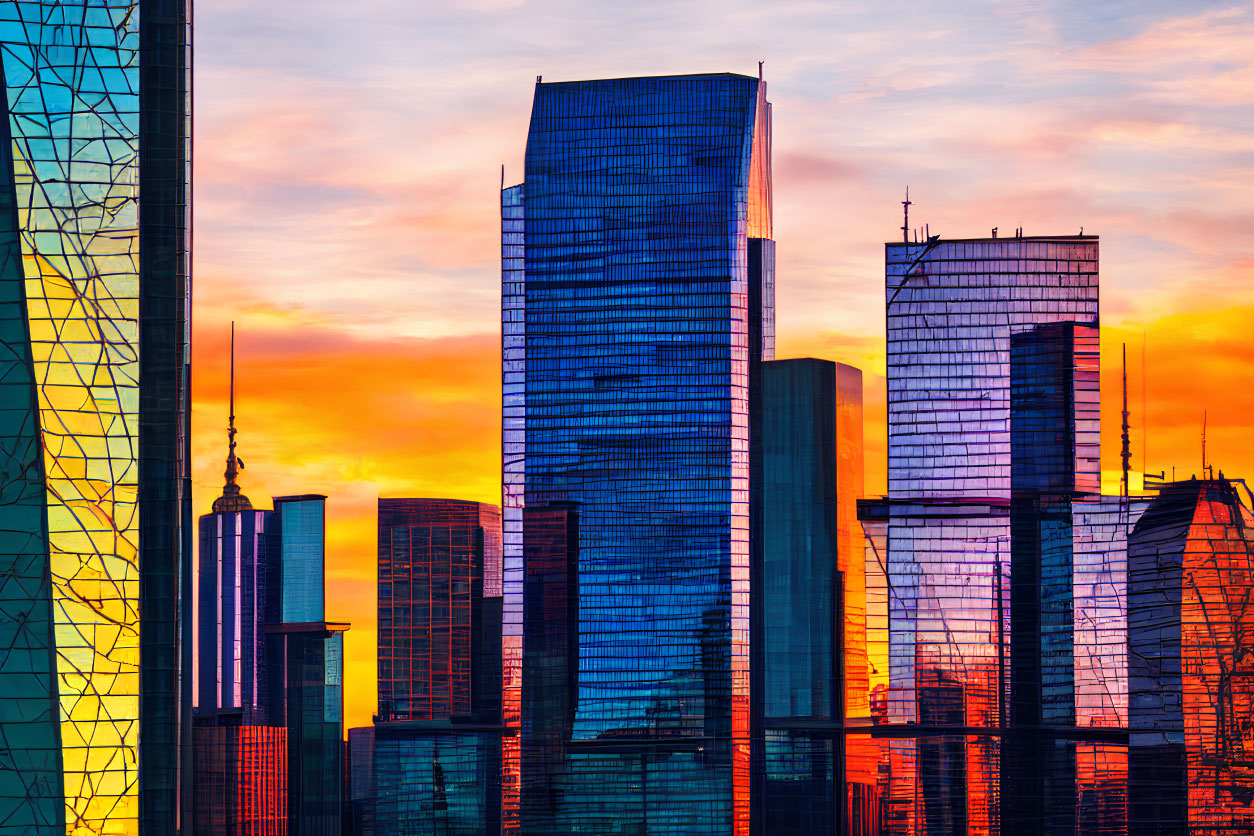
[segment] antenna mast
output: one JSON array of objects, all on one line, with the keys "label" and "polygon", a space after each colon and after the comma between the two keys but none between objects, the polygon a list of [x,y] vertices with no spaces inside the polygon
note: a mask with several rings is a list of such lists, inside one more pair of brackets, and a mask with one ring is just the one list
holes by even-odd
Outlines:
[{"label": "antenna mast", "polygon": [[1121,439],[1122,445],[1121,449],[1122,469],[1122,498],[1128,498],[1130,489],[1130,461],[1131,457],[1129,427],[1129,417],[1127,393],[1126,342],[1122,346],[1122,434]]},{"label": "antenna mast", "polygon": [[1147,334],[1143,326],[1142,343],[1142,384],[1141,388],[1142,424],[1142,466],[1143,472],[1148,473],[1147,454],[1148,425],[1147,396],[1147,381],[1146,342]]},{"label": "antenna mast", "polygon": [[1207,471],[1208,467],[1206,449],[1207,410],[1204,409],[1203,423],[1201,437],[1202,465],[1202,478],[1207,478]]},{"label": "antenna mast", "polygon": [[903,233],[903,241],[910,244],[909,235],[909,208],[912,204],[909,198],[909,189],[907,185],[905,199],[902,203],[904,210],[904,222],[901,228]]}]

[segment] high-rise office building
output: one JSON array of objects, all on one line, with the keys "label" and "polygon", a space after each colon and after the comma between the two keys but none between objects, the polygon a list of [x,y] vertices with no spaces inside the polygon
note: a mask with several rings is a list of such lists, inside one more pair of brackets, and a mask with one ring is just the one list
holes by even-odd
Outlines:
[{"label": "high-rise office building", "polygon": [[1240,492],[1245,486],[1220,476],[1166,485],[1137,523],[1128,541],[1128,588],[1130,761],[1128,787],[1129,833],[1216,836],[1254,829],[1254,732],[1249,721],[1254,712],[1254,659],[1248,643],[1254,624],[1254,517]]},{"label": "high-rise office building", "polygon": [[500,722],[501,533],[500,512],[497,506],[458,500],[380,498],[378,502],[379,721],[472,719],[481,722]]},{"label": "high-rise office building", "polygon": [[[850,599],[845,579],[854,572],[842,570],[840,523],[857,514],[853,503],[862,489],[861,454],[861,372],[851,367],[814,358],[763,362],[752,437],[752,477],[761,487],[753,492],[755,511],[751,638],[754,721],[754,804],[759,833],[828,834],[840,831],[844,796],[844,681],[847,634],[842,605]],[[842,409],[849,414],[846,423],[837,419]],[[852,429],[853,439],[840,435]]]},{"label": "high-rise office building", "polygon": [[1123,597],[1127,536],[1146,503],[1138,497],[1099,496],[1099,359],[1097,326],[1072,322],[1054,322],[1012,330],[1010,357],[1011,450],[1009,654],[1001,765],[1002,826],[1023,834],[1085,831],[1084,820],[1097,814],[1104,828],[1126,827],[1126,817],[1115,813],[1126,786],[1126,687],[1126,621]]},{"label": "high-rise office building", "polygon": [[193,659],[192,800],[191,833],[200,836],[286,836],[288,807],[287,728],[269,723],[273,698],[284,693],[274,680],[265,625],[277,617],[273,601],[280,577],[276,567],[277,521],[273,511],[255,509],[238,484],[239,460],[236,454],[234,379],[234,328],[232,332],[228,450],[223,491],[199,522],[200,536],[195,586],[196,630],[193,640]]},{"label": "high-rise office building", "polygon": [[51,0],[0,5],[0,127],[0,335],[7,350],[0,364],[0,443],[5,463],[0,515],[4,538],[0,569],[0,643],[7,651],[0,673],[0,834],[176,833],[190,785],[179,780],[190,766],[190,684],[179,679],[190,644],[179,629],[190,603],[191,518],[188,439],[189,287],[189,1],[185,0]]},{"label": "high-rise office building", "polygon": [[[773,356],[774,245],[771,228],[770,107],[760,78],[723,74],[536,84],[523,182],[502,195],[504,431],[504,720],[522,736],[505,744],[504,825],[534,832],[747,833],[750,813],[749,484],[750,384],[759,361]],[[565,582],[553,575],[541,588],[578,595],[558,616],[549,597],[542,612],[572,658],[536,671],[549,683],[559,667],[576,680],[559,689],[571,703],[567,717],[536,718],[522,650],[534,626],[526,623],[524,566],[532,548],[524,515],[557,506],[574,524],[576,542],[563,545],[547,519],[536,546],[551,564],[564,547],[575,563]],[[536,769],[543,773],[549,798],[545,821],[529,823],[526,790]]]},{"label": "high-rise office building", "polygon": [[379,709],[372,728],[350,730],[353,753],[351,799],[354,832],[375,836],[475,834],[499,831],[501,822],[501,620],[502,616],[501,513],[496,506],[462,500],[381,498],[378,504]]},{"label": "high-rise office building", "polygon": [[[1050,457],[1036,451],[1036,469],[1019,474],[1038,493],[1062,496],[1097,490],[1095,340],[1091,332],[1098,313],[1097,239],[1091,236],[889,243],[887,249],[888,482],[884,564],[890,639],[886,721],[930,726],[926,737],[887,739],[884,758],[891,776],[883,814],[893,827],[920,834],[978,831],[1000,824],[1000,729],[1008,724],[1013,613],[1011,506],[1016,475],[1012,415],[1015,369],[1021,370],[1022,392],[1041,396],[1037,405],[1021,412],[1024,445],[1033,443],[1032,432],[1057,443]],[[1069,592],[1069,578],[1057,580]]]},{"label": "high-rise office building", "polygon": [[271,605],[279,616],[263,628],[267,634],[271,700],[270,721],[286,728],[288,775],[288,833],[306,836],[341,836],[344,781],[343,680],[344,672],[343,633],[350,627],[347,623],[328,622],[325,617],[325,496],[310,494],[274,498],[277,542],[271,546],[277,576],[271,588]]}]

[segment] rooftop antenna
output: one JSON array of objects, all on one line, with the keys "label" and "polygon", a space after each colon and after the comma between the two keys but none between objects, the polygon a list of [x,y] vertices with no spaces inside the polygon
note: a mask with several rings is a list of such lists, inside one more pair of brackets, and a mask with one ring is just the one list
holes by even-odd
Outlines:
[{"label": "rooftop antenna", "polygon": [[907,185],[905,199],[902,203],[904,210],[904,222],[901,228],[903,233],[903,241],[908,244],[910,243],[909,232],[909,208],[912,204],[909,198],[909,189]]},{"label": "rooftop antenna", "polygon": [[228,455],[226,460],[225,481],[223,493],[212,505],[213,512],[224,512],[245,511],[253,509],[247,497],[241,494],[237,481],[239,467],[241,463],[236,454],[236,435],[234,405],[234,321],[231,325],[230,354],[229,413],[228,430]]},{"label": "rooftop antenna", "polygon": [[1126,342],[1122,346],[1122,434],[1121,438],[1122,442],[1121,454],[1122,464],[1122,498],[1127,499],[1129,495],[1130,479],[1130,464],[1131,454],[1130,450],[1129,417],[1127,393]]},{"label": "rooftop antenna", "polygon": [[1202,468],[1203,478],[1206,478],[1205,474],[1208,468],[1206,450],[1206,436],[1207,412],[1204,408],[1203,422],[1201,436]]},{"label": "rooftop antenna", "polygon": [[758,63],[759,67],[759,81],[763,80],[763,69],[764,61],[760,59]]},{"label": "rooftop antenna", "polygon": [[1148,424],[1147,397],[1147,378],[1146,373],[1147,365],[1146,330],[1143,325],[1142,342],[1142,378],[1141,395],[1142,417],[1142,458],[1143,472],[1148,473],[1147,454]]}]

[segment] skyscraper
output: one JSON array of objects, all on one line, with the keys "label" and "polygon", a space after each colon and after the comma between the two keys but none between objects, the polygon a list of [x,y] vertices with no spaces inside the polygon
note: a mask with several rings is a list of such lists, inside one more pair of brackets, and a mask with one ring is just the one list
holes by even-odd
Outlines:
[{"label": "skyscraper", "polygon": [[232,328],[231,381],[225,483],[209,514],[200,517],[200,545],[196,583],[197,626],[193,649],[194,709],[191,824],[187,831],[198,836],[279,836],[290,833],[337,836],[341,828],[343,775],[343,633],[349,625],[324,621],[325,535],[325,496],[305,495],[274,498],[275,511],[255,509],[236,481],[242,464],[236,455],[234,364],[234,332]]},{"label": "skyscraper", "polygon": [[[283,836],[287,831],[288,803],[287,729],[281,725],[282,712],[274,712],[273,700],[283,698],[283,690],[272,671],[266,623],[277,618],[273,602],[280,576],[275,564],[279,542],[275,512],[254,508],[237,483],[234,377],[234,331],[232,327],[228,449],[223,492],[212,504],[212,513],[201,516],[198,566],[195,580],[197,621],[193,643],[194,717],[190,744],[193,751],[192,833],[198,836]],[[278,713],[279,723],[270,723],[271,713]]]},{"label": "skyscraper", "polygon": [[501,510],[483,503],[444,499],[380,498],[378,507],[379,709],[372,728],[352,730],[354,826],[361,832],[386,836],[405,834],[481,834],[500,830],[502,733],[501,722]]},{"label": "skyscraper", "polygon": [[[754,791],[760,833],[828,834],[840,831],[844,792],[844,688],[846,576],[839,559],[840,527],[861,488],[861,372],[851,367],[809,358],[764,362],[761,367],[760,406],[754,421],[751,476],[761,487],[753,492],[755,511],[751,645],[755,718]],[[856,428],[856,439],[841,435],[850,424]],[[852,415],[849,422],[837,420],[842,407]]]},{"label": "skyscraper", "polygon": [[[631,830],[646,833],[746,833],[749,826],[749,456],[750,380],[773,351],[774,244],[771,231],[770,108],[761,79],[727,74],[536,84],[523,183],[502,194],[503,247],[505,720],[522,738],[505,746],[505,826],[536,832]],[[533,629],[523,600],[532,545],[550,562],[564,548],[575,564],[564,586],[571,618],[548,618],[568,646],[569,731],[559,744],[541,718],[533,718],[523,639]],[[518,822],[519,788],[536,769],[548,776],[548,821],[530,823],[526,798]],[[573,524],[575,542],[555,541],[552,519],[534,544],[522,515],[558,506]]]},{"label": "skyscraper", "polygon": [[501,555],[500,510],[496,506],[459,500],[380,498],[378,502],[379,721],[471,719],[496,724],[500,716]]},{"label": "skyscraper", "polygon": [[[1012,631],[1011,505],[1013,492],[1012,375],[1018,356],[1026,391],[1053,386],[1035,412],[1025,411],[1025,445],[1033,429],[1060,446],[1026,476],[1061,495],[1097,489],[1095,381],[1075,359],[1074,346],[1083,339],[1038,331],[1036,338],[1019,336],[1051,323],[1074,322],[1076,331],[1096,323],[1098,310],[1097,239],[1091,236],[1050,237],[889,243],[886,248],[887,282],[888,482],[886,572],[890,641],[887,721],[930,725],[929,735],[916,741],[907,736],[887,741],[892,777],[885,816],[909,832],[932,834],[989,827],[999,823],[1000,728],[1006,725]],[[963,730],[989,728],[989,736]]]},{"label": "skyscraper", "polygon": [[1254,624],[1254,518],[1236,483],[1222,477],[1167,484],[1136,524],[1128,543],[1129,708],[1130,743],[1129,792],[1129,833],[1143,834],[1195,834],[1213,836],[1254,829],[1254,732],[1249,721],[1254,711],[1254,662],[1249,643]]},{"label": "skyscraper", "polygon": [[180,777],[190,766],[190,684],[179,681],[191,645],[179,630],[190,604],[191,509],[188,467],[189,259],[189,4],[188,0],[6,2],[0,9],[0,67],[4,80],[0,141],[0,326],[7,351],[0,363],[0,444],[3,454],[0,644],[9,649],[0,676],[0,834],[174,833],[188,797],[180,792]]},{"label": "skyscraper", "polygon": [[342,826],[344,778],[343,693],[344,660],[343,635],[350,625],[325,620],[325,495],[309,494],[274,498],[278,542],[270,548],[277,561],[277,576],[271,592],[271,605],[279,618],[266,625],[271,697],[270,720],[286,727],[288,776],[288,833],[306,836],[339,836]]}]

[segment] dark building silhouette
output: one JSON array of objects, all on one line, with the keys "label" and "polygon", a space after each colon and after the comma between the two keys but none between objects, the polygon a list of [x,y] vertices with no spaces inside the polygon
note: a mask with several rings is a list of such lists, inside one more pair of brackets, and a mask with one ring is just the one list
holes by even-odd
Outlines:
[{"label": "dark building silhouette", "polygon": [[862,440],[839,437],[838,408],[851,403],[861,424],[861,376],[858,370],[824,360],[796,359],[764,362],[761,367],[759,410],[753,427],[752,479],[757,480],[754,547],[752,628],[755,723],[755,813],[759,833],[831,833],[840,830],[844,796],[844,680],[842,662],[845,632],[843,581],[839,559],[839,490],[844,481],[854,481],[861,492],[861,455],[841,458],[838,451]]}]

